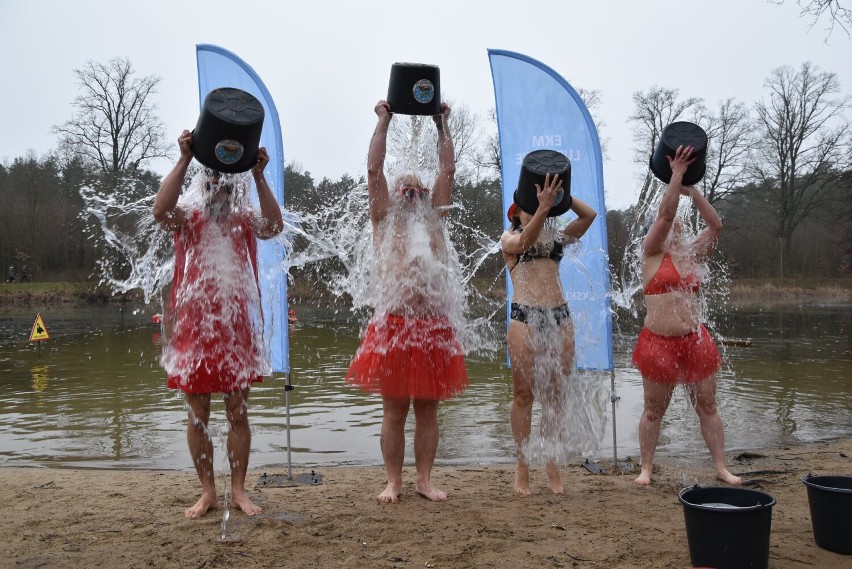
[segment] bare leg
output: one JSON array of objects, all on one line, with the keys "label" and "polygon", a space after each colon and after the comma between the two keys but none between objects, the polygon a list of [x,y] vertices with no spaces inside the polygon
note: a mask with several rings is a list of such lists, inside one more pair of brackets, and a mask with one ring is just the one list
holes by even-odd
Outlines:
[{"label": "bare leg", "polygon": [[546,470],[551,490],[553,494],[564,494],[564,487],[561,478],[558,466],[553,460],[549,460],[546,464]]},{"label": "bare leg", "polygon": [[[561,377],[552,377],[551,382],[542,399],[542,413],[540,429],[543,440],[552,440],[554,433],[559,427],[559,423],[562,419],[561,415],[564,411],[564,407],[561,403],[564,394],[560,386]],[[551,459],[546,462],[545,467],[551,491],[555,494],[561,494],[565,492],[557,464]]]},{"label": "bare leg", "polygon": [[529,495],[529,465],[523,454],[523,445],[528,441],[531,430],[531,419],[533,403],[532,385],[533,377],[532,355],[529,343],[529,332],[526,325],[512,320],[509,327],[508,340],[509,352],[512,365],[513,397],[510,419],[515,446],[517,462],[514,490],[517,495]]},{"label": "bare leg", "polygon": [[414,444],[416,475],[415,491],[421,495],[432,501],[443,501],[447,500],[447,494],[434,486],[431,481],[431,473],[438,446],[439,432],[437,419],[438,407],[438,400],[415,399],[413,404],[415,415],[415,427]]},{"label": "bare leg", "polygon": [[742,482],[741,478],[734,475],[727,470],[725,463],[724,440],[724,431],[721,419],[716,406],[716,378],[715,374],[690,387],[691,400],[699,418],[702,435],[709,449],[714,466],[716,477],[720,480],[733,485],[738,485]]},{"label": "bare leg", "polygon": [[393,399],[383,398],[383,419],[380,438],[380,443],[387,475],[387,487],[376,498],[379,502],[390,503],[398,503],[402,490],[402,469],[404,458],[405,443],[404,436],[404,428],[409,409],[410,403],[408,399]]},{"label": "bare leg", "polygon": [[185,517],[193,519],[197,519],[203,516],[208,510],[218,508],[218,503],[215,485],[215,476],[213,466],[213,444],[207,428],[210,414],[210,394],[186,394],[186,401],[188,408],[188,415],[187,436],[190,453],[199,479],[202,487],[202,495],[195,504],[185,510]]},{"label": "bare leg", "polygon": [[643,377],[644,401],[644,409],[640,419],[639,434],[641,465],[641,473],[634,481],[641,486],[650,484],[653,466],[653,459],[660,434],[662,417],[667,409],[671,399],[675,384],[670,384],[655,382]]},{"label": "bare leg", "polygon": [[[531,415],[533,403],[533,397],[530,389],[518,389],[516,384],[511,411],[511,423],[516,452],[517,462],[514,490],[518,495],[529,495],[529,465],[522,452],[523,446],[529,438],[531,430]],[[516,372],[513,367],[513,378]]]},{"label": "bare leg", "polygon": [[247,412],[248,389],[225,394],[226,415],[230,426],[227,442],[231,472],[231,502],[246,514],[251,516],[261,513],[262,509],[251,501],[245,489],[245,482],[248,465],[251,443],[251,437]]}]

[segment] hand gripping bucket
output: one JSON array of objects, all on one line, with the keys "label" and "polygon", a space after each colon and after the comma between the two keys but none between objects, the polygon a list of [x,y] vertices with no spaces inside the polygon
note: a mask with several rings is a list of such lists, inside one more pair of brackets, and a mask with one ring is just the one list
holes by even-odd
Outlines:
[{"label": "hand gripping bucket", "polygon": [[261,102],[252,95],[239,89],[222,87],[211,91],[205,98],[197,124],[192,134],[192,151],[196,159],[205,166],[216,171],[228,173],[238,173],[247,171],[256,165],[265,112]]},{"label": "hand gripping bucket", "polygon": [[561,215],[568,211],[573,200],[570,189],[571,179],[571,163],[567,156],[557,151],[545,149],[531,151],[524,157],[521,168],[517,187],[513,197],[514,201],[520,209],[531,215],[535,213],[539,205],[537,196],[536,183],[543,188],[547,174],[553,175],[558,174],[563,183],[562,190],[548,213],[548,217],[553,217]]},{"label": "hand gripping bucket", "polygon": [[848,555],[852,554],[852,476],[814,476],[808,475],[802,479],[807,490],[813,533],[816,544],[821,548],[835,552]]},{"label": "hand gripping bucket", "polygon": [[771,517],[772,508],[776,502],[774,497],[762,491],[732,487],[701,487],[697,486],[682,489],[679,495],[679,500],[683,506],[687,537],[692,565],[698,567],[712,567],[716,569],[766,569],[768,564]]},{"label": "hand gripping bucket", "polygon": [[664,128],[656,148],[650,159],[649,164],[651,170],[656,177],[666,184],[670,183],[672,175],[671,167],[666,157],[674,158],[678,146],[693,146],[694,162],[688,166],[682,180],[683,186],[690,186],[696,184],[704,177],[706,170],[706,159],[708,139],[706,132],[699,126],[693,123],[682,121],[669,124]]}]

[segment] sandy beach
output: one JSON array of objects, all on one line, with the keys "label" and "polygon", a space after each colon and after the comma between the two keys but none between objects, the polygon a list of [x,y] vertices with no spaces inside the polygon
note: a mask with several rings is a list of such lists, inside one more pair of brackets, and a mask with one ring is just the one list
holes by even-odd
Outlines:
[{"label": "sandy beach", "polygon": [[[510,568],[525,567],[644,568],[691,567],[682,506],[676,497],[685,484],[715,485],[708,459],[686,463],[659,456],[653,486],[643,489],[605,460],[603,474],[594,474],[577,462],[562,467],[566,493],[560,497],[549,492],[543,468],[533,470],[531,477],[532,496],[522,497],[512,494],[513,466],[437,466],[432,480],[449,494],[449,502],[431,503],[413,492],[413,466],[405,466],[405,489],[399,505],[376,504],[373,496],[384,488],[382,467],[335,467],[318,469],[322,484],[290,486],[268,483],[287,469],[249,470],[248,486],[253,499],[265,510],[254,518],[232,511],[222,540],[222,508],[196,521],[185,519],[182,512],[198,495],[196,476],[190,471],[111,470],[0,467],[0,567],[181,567],[430,568]],[[852,558],[821,549],[814,543],[806,490],[800,479],[807,474],[852,475],[852,438],[806,445],[729,454],[731,470],[744,478],[746,487],[765,490],[778,500],[772,513],[769,568],[852,568]],[[294,467],[293,475],[304,475],[310,471]]]}]

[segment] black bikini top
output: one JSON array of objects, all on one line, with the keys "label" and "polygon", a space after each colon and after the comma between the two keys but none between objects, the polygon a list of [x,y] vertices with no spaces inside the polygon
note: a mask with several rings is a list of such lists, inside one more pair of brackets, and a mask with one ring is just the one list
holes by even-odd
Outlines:
[{"label": "black bikini top", "polygon": [[564,254],[564,247],[562,243],[558,241],[553,241],[548,251],[547,243],[536,243],[529,249],[525,251],[519,256],[518,263],[530,261],[543,258],[548,258],[559,264]]},{"label": "black bikini top", "polygon": [[561,241],[555,240],[550,243],[537,242],[531,247],[518,256],[518,261],[510,269],[510,271],[514,269],[517,264],[544,258],[548,258],[559,264],[564,255],[564,246]]}]

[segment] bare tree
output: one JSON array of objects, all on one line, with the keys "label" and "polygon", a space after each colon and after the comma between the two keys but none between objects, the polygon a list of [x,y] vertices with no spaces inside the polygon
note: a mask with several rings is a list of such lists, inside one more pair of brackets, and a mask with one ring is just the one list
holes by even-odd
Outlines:
[{"label": "bare tree", "polygon": [[495,108],[490,108],[488,112],[488,123],[491,134],[487,135],[484,146],[476,155],[476,163],[479,168],[489,171],[497,178],[501,177],[502,168],[497,117]]},{"label": "bare tree", "polygon": [[702,193],[710,203],[726,198],[746,183],[748,159],[754,141],[753,130],[754,126],[751,120],[748,109],[744,104],[730,98],[720,102],[718,114],[707,114],[707,123],[708,146],[706,158],[707,171],[702,183]]},{"label": "bare tree", "polygon": [[646,93],[638,91],[633,94],[633,100],[635,108],[634,114],[628,118],[634,122],[633,138],[636,145],[634,159],[638,163],[647,165],[649,158],[654,152],[663,130],[668,124],[683,118],[688,112],[694,120],[698,120],[706,114],[703,104],[703,99],[692,97],[681,100],[679,90],[653,86]]},{"label": "bare tree", "polygon": [[[852,31],[852,9],[841,5],[840,0],[794,0],[800,9],[800,16],[811,18],[811,28],[826,15],[828,19],[826,30],[827,34],[826,39],[831,35],[837,25],[844,31],[848,37]],[[787,0],[769,0],[770,4],[783,5]]]},{"label": "bare tree", "polygon": [[81,69],[74,70],[82,92],[74,99],[75,115],[63,125],[53,127],[53,131],[60,136],[60,145],[72,153],[81,156],[85,161],[93,164],[103,172],[112,173],[136,170],[154,158],[169,157],[168,148],[164,142],[164,126],[156,114],[157,107],[152,98],[160,81],[157,76],[137,77],[128,58],[114,58],[106,64],[90,61]]},{"label": "bare tree", "polygon": [[[698,121],[707,114],[703,105],[703,99],[692,97],[681,100],[679,90],[654,86],[646,92],[636,91],[633,95],[635,111],[628,119],[634,123],[633,138],[635,143],[634,152],[634,161],[648,168],[648,162],[657,145],[663,130],[667,125],[683,117],[689,112],[692,120]],[[648,200],[653,177],[649,170],[646,174],[639,198],[639,204],[645,204]],[[644,208],[640,207],[637,211],[641,212]]]},{"label": "bare tree", "polygon": [[792,235],[801,222],[824,206],[830,189],[840,182],[842,174],[852,166],[852,126],[844,114],[851,98],[835,96],[840,90],[836,74],[819,71],[813,64],[806,62],[797,71],[786,65],[773,70],[764,83],[770,92],[768,100],[760,100],[755,106],[758,122],[757,162],[754,167],[758,179],[772,194],[777,222],[777,237],[783,241],[784,256],[789,258]]},{"label": "bare tree", "polygon": [[607,148],[609,139],[602,136],[603,127],[607,124],[602,121],[598,113],[600,107],[602,103],[602,97],[600,91],[596,89],[591,90],[580,88],[577,91],[591,116],[598,135],[601,148],[602,158],[604,160],[608,158]]}]

